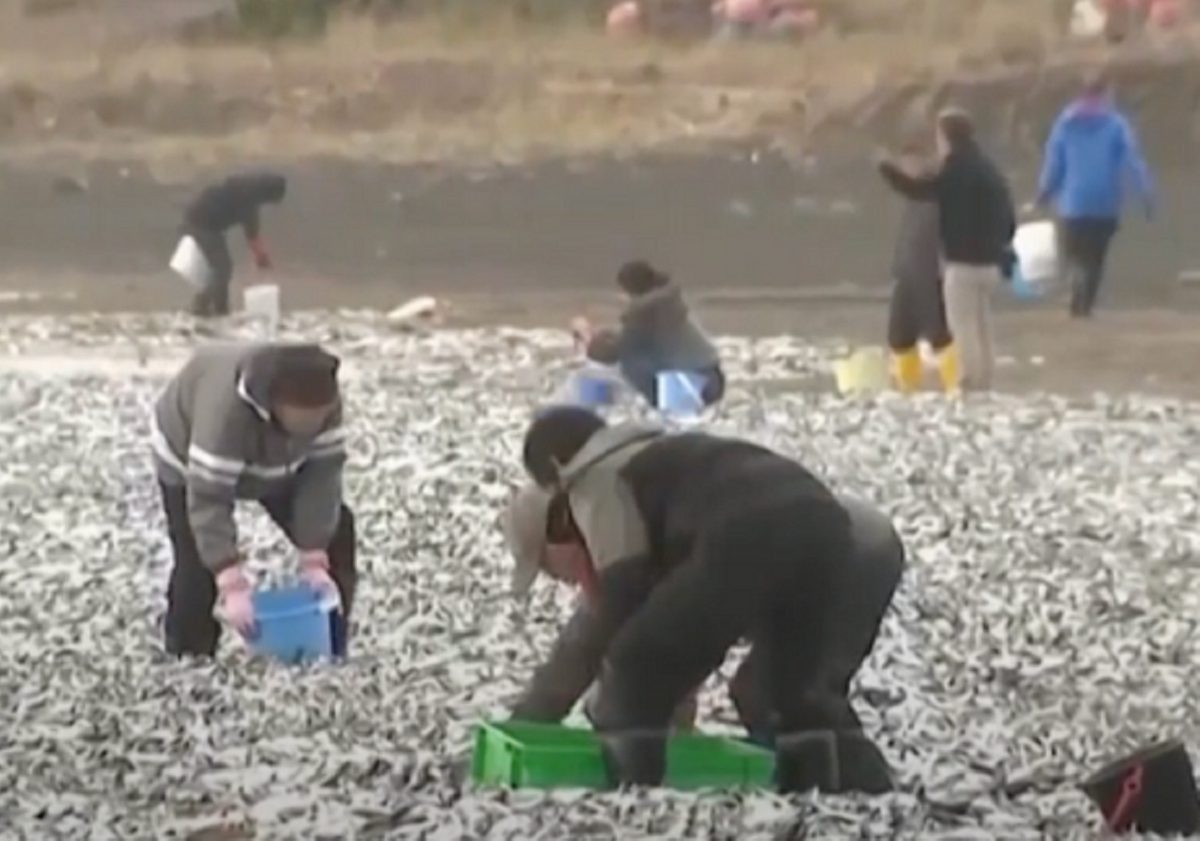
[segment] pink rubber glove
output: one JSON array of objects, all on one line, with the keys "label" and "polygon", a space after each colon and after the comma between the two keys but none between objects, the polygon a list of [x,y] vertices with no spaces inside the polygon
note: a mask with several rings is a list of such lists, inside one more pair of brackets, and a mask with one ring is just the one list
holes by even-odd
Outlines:
[{"label": "pink rubber glove", "polygon": [[318,592],[337,596],[339,592],[336,585],[329,572],[329,560],[327,552],[323,550],[309,550],[300,552],[300,572],[302,580],[309,586]]},{"label": "pink rubber glove", "polygon": [[226,621],[243,636],[250,636],[254,634],[255,623],[252,588],[240,565],[235,564],[225,569],[216,576],[221,612]]}]

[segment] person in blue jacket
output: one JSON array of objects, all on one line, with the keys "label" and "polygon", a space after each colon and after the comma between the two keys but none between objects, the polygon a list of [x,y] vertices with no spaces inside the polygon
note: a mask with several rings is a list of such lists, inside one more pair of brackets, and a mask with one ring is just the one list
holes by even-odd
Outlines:
[{"label": "person in blue jacket", "polygon": [[1154,200],[1152,178],[1141,151],[1135,130],[1127,118],[1113,103],[1108,78],[1098,71],[1087,78],[1081,95],[1060,112],[1046,142],[1037,203],[1039,207],[1054,202],[1060,222],[1060,237],[1065,273],[1071,283],[1070,314],[1076,318],[1089,318],[1095,305],[1111,240],[1117,231],[1127,179],[1131,179],[1149,219],[1153,214]]}]

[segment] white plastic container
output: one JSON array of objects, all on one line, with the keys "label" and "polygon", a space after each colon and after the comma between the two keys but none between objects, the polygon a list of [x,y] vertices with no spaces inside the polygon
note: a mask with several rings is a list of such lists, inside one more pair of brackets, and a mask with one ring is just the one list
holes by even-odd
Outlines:
[{"label": "white plastic container", "polygon": [[244,310],[247,315],[261,319],[269,336],[274,336],[277,330],[280,317],[280,286],[273,284],[260,284],[247,287],[243,293],[243,302]]},{"label": "white plastic container", "polygon": [[834,362],[833,367],[837,390],[843,394],[879,392],[887,389],[890,385],[890,376],[886,352],[880,347],[868,347],[855,350],[850,356]]},{"label": "white plastic container", "polygon": [[185,235],[180,240],[169,262],[169,267],[191,285],[202,288],[207,285],[211,277],[211,268],[203,253],[194,239],[190,236]]},{"label": "white plastic container", "polygon": [[1026,283],[1041,286],[1051,285],[1058,276],[1059,268],[1058,240],[1055,225],[1049,220],[1024,223],[1018,227],[1014,236],[1013,245],[1017,255],[1022,277]]}]

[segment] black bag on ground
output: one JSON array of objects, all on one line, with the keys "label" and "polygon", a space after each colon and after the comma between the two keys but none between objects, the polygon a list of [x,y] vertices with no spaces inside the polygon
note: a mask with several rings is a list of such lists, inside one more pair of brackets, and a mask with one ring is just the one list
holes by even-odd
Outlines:
[{"label": "black bag on ground", "polygon": [[1107,765],[1086,779],[1080,787],[1100,810],[1109,831],[1120,833],[1135,832],[1189,836],[1200,833],[1200,797],[1197,793],[1192,764],[1185,747],[1179,740],[1170,740],[1152,745]]}]

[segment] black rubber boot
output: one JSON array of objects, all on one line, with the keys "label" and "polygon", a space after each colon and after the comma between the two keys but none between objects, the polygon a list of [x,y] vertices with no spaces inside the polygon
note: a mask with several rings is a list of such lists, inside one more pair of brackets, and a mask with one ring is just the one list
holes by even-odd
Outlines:
[{"label": "black rubber boot", "polygon": [[895,789],[890,769],[886,760],[876,744],[861,732],[844,732],[838,734],[837,742],[838,760],[840,771],[840,791],[847,792],[853,791],[872,795],[886,793]]},{"label": "black rubber boot", "polygon": [[1104,767],[1083,782],[1080,787],[1100,810],[1110,831],[1120,833],[1130,832],[1190,836],[1200,833],[1200,799],[1197,794],[1193,768],[1185,746],[1176,739],[1150,746]]},{"label": "black rubber boot", "polygon": [[781,735],[776,740],[776,786],[782,793],[800,793],[813,789],[832,794],[854,792],[878,795],[893,790],[893,782],[887,762],[875,744],[861,732],[823,730]]},{"label": "black rubber boot", "polygon": [[647,786],[662,786],[666,773],[666,732],[648,732],[599,733],[603,758],[611,787],[628,785]]},{"label": "black rubber boot", "polygon": [[830,729],[778,735],[775,741],[776,760],[774,784],[781,793],[802,793],[814,789],[828,791],[836,786],[839,777],[836,734]]}]

